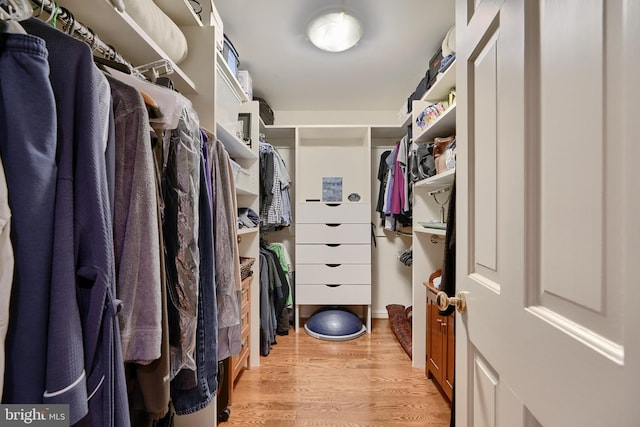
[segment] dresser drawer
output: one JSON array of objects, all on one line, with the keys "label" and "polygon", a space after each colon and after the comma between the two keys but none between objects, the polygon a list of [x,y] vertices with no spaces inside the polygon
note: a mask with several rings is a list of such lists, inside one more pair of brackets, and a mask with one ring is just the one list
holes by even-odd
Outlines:
[{"label": "dresser drawer", "polygon": [[323,224],[296,224],[296,244],[323,244],[328,243],[333,244],[337,243],[346,244],[369,244],[371,237],[371,228],[370,223],[362,224],[347,224],[327,223]]},{"label": "dresser drawer", "polygon": [[306,245],[296,245],[296,264],[370,264],[371,260],[371,246],[368,244],[334,244],[330,245],[324,244],[310,244]]},{"label": "dresser drawer", "polygon": [[371,287],[360,285],[339,285],[335,286],[319,285],[309,285],[296,288],[296,304],[339,305],[350,305],[371,304]]},{"label": "dresser drawer", "polygon": [[330,204],[310,203],[308,204],[298,204],[296,212],[296,223],[364,223],[369,224],[371,216],[370,203]]},{"label": "dresser drawer", "polygon": [[331,266],[324,264],[298,264],[296,274],[296,285],[331,284],[370,284],[371,280],[371,264],[342,264],[338,265],[334,264]]}]

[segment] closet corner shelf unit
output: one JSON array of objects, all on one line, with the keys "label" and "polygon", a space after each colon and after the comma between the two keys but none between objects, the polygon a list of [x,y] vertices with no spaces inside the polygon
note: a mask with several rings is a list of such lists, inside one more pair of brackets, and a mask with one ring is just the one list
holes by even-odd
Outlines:
[{"label": "closet corner shelf unit", "polygon": [[225,78],[227,83],[231,86],[232,90],[237,94],[241,103],[250,101],[248,97],[240,85],[236,77],[232,72],[227,63],[220,52],[216,49],[216,63],[218,68],[221,72],[221,75]]},{"label": "closet corner shelf unit", "polygon": [[432,86],[420,99],[424,101],[439,101],[447,98],[450,90],[456,86],[456,61],[454,61],[440,77],[436,81]]},{"label": "closet corner shelf unit", "polygon": [[425,234],[434,235],[445,236],[446,234],[446,230],[444,229],[435,228],[421,227],[417,227],[413,230],[415,234],[416,233],[421,233]]},{"label": "closet corner shelf unit", "polygon": [[259,227],[254,227],[256,228],[246,228],[238,229],[237,233],[240,237],[240,235],[245,235],[249,234],[256,233],[259,231]]},{"label": "closet corner shelf unit", "polygon": [[[435,137],[442,136],[447,136],[455,132],[456,122],[456,105],[455,103],[446,110],[432,123],[420,133],[416,133],[414,137],[414,142],[418,143],[421,142],[432,141]],[[431,103],[420,101],[414,101],[414,109],[421,111]]]},{"label": "closet corner shelf unit", "polygon": [[420,191],[425,191],[427,192],[439,190],[450,186],[453,184],[455,173],[455,169],[451,169],[439,174],[435,175],[426,179],[416,182],[414,185],[415,188],[420,188]]},{"label": "closet corner shelf unit", "polygon": [[[419,101],[432,101],[426,104],[427,105],[432,102],[440,101],[447,98],[450,90],[455,87],[456,71],[456,62],[455,60],[440,77],[436,81],[429,90],[425,92]],[[405,128],[411,121],[414,113],[410,112],[401,119],[399,126]]]},{"label": "closet corner shelf unit", "polygon": [[191,6],[190,0],[153,0],[178,26],[204,26],[204,25]]},{"label": "closet corner shelf unit", "polygon": [[222,124],[217,122],[216,126],[217,134],[217,138],[222,142],[230,156],[235,159],[248,159],[254,161],[258,159],[258,155],[242,141]]},{"label": "closet corner shelf unit", "polygon": [[[197,93],[196,85],[187,75],[187,74],[170,60],[168,55],[158,45],[126,12],[120,13],[106,0],[93,1],[79,0],[58,0],[57,3],[71,11],[77,20],[91,26],[92,30],[105,42],[116,47],[121,55],[135,66],[144,65],[162,59],[168,60],[172,65],[174,72],[171,76],[172,81],[177,89],[186,95]],[[175,3],[183,3],[183,0]],[[194,21],[191,25],[196,25]]]},{"label": "closet corner shelf unit", "polygon": [[[444,247],[441,237],[446,235],[446,229],[424,227],[419,223],[442,219],[442,208],[440,204],[451,194],[442,194],[436,201],[430,193],[451,187],[455,177],[455,168],[413,184],[414,210],[413,214],[414,258],[421,260],[412,264],[412,300],[413,306],[412,335],[413,367],[425,368],[427,364],[427,357],[432,358],[434,348],[429,346],[434,343],[426,338],[430,332],[438,333],[443,331],[431,329],[427,320],[430,313],[428,308],[427,291],[422,282],[443,265]],[[422,98],[413,102],[412,109],[412,119],[415,123],[416,117],[429,105],[448,98],[449,93],[456,85],[456,63],[454,62],[438,79]],[[432,141],[437,137],[448,137],[456,132],[456,104],[452,103],[447,110],[440,115],[437,120],[421,132],[414,125],[413,132],[414,142],[425,142]]]}]

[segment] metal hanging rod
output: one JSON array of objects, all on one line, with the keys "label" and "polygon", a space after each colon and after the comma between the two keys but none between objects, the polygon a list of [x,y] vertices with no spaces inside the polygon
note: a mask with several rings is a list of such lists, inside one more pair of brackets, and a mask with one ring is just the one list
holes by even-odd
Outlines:
[{"label": "metal hanging rod", "polygon": [[90,28],[76,20],[71,12],[65,8],[59,6],[54,2],[50,0],[31,0],[31,2],[37,6],[34,11],[34,16],[38,18],[42,11],[45,11],[57,21],[63,23],[62,31],[79,39],[85,42],[91,47],[93,51],[97,51],[107,59],[126,65],[131,69],[135,68],[110,45],[101,40]]}]

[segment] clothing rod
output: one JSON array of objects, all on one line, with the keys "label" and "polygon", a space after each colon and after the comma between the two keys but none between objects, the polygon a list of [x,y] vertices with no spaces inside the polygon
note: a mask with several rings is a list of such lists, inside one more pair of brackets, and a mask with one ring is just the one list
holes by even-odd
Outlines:
[{"label": "clothing rod", "polygon": [[93,51],[97,51],[107,59],[124,64],[133,69],[134,67],[125,59],[114,48],[103,41],[88,27],[75,19],[72,12],[63,7],[55,5],[53,1],[49,0],[32,0],[30,1],[38,7],[35,10],[34,17],[38,17],[42,10],[51,15],[58,9],[58,13],[55,19],[63,24],[62,31],[85,42],[91,47]]}]

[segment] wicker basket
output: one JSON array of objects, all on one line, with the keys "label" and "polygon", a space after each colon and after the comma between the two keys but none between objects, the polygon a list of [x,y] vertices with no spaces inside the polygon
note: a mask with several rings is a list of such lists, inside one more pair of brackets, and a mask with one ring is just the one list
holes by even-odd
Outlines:
[{"label": "wicker basket", "polygon": [[255,261],[255,258],[251,257],[240,257],[240,259],[241,279],[243,280],[253,274],[252,269],[252,267]]}]

